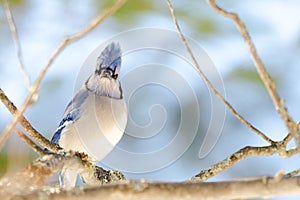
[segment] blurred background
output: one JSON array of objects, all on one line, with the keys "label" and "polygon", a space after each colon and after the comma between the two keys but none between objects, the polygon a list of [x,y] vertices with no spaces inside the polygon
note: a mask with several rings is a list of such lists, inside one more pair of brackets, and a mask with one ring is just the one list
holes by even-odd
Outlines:
[{"label": "blurred background", "polygon": [[[239,113],[275,141],[283,139],[287,131],[257,75],[246,46],[232,21],[218,15],[203,1],[181,1],[175,0],[173,5],[181,26],[184,33],[195,41],[208,55],[224,85],[226,99],[234,106]],[[176,30],[167,5],[164,1],[129,1],[123,7],[91,33],[79,41],[67,47],[50,68],[41,85],[38,102],[28,109],[25,115],[35,128],[50,139],[59,122],[65,107],[74,94],[78,80],[78,76],[86,59],[99,45],[114,37],[121,32],[139,28],[154,28]],[[276,84],[281,97],[285,99],[289,111],[296,121],[300,116],[299,98],[300,98],[299,60],[300,46],[300,16],[299,11],[300,1],[270,1],[248,0],[242,2],[230,1],[220,2],[220,6],[238,13],[246,25],[261,57]],[[164,53],[145,51],[140,56],[138,52],[124,59],[121,75],[125,81],[131,82],[124,75],[136,66],[142,64],[146,57],[155,58],[155,62],[174,66],[184,79],[195,94],[200,114],[200,126],[190,144],[179,157],[159,169],[136,173],[125,169],[126,178],[140,178],[170,181],[180,181],[185,180],[247,145],[258,146],[266,144],[262,139],[250,131],[229,112],[227,112],[224,124],[220,120],[222,131],[211,151],[203,158],[199,158],[199,152],[205,133],[202,128],[208,126],[211,109],[210,93],[201,79],[192,68],[185,71],[178,62],[170,59],[166,61]],[[20,38],[24,61],[32,83],[62,38],[78,31],[98,14],[111,5],[111,1],[86,0],[83,4],[73,0],[58,1],[15,0],[10,2]],[[138,89],[127,99],[130,112],[129,128],[118,147],[134,152],[143,153],[159,149],[172,140],[181,121],[182,107],[194,105],[184,100],[182,105],[168,88],[153,84]],[[0,86],[17,106],[21,105],[27,93],[22,74],[20,70],[16,52],[3,7],[0,0]],[[287,159],[283,159],[276,155],[271,157],[249,157],[209,181],[213,181],[253,176],[272,175],[282,169],[287,172],[299,168],[300,155]],[[22,141],[14,133],[0,153],[0,175],[14,173],[35,159],[37,155]],[[150,135],[147,139],[132,142],[134,127],[140,127],[139,138],[157,126],[158,134],[154,138]],[[11,115],[1,103],[0,105],[0,130],[2,131],[12,119]],[[144,80],[147,75],[155,77],[159,73],[171,82],[173,77],[168,76],[169,70],[160,70],[154,67],[145,74],[135,78]],[[132,165],[145,166],[159,158],[151,160],[138,160]],[[106,167],[111,167],[108,161],[101,164]],[[152,121],[158,116],[163,116],[162,120]],[[159,105],[159,109],[152,109],[153,105]],[[148,64],[154,61],[149,59]]]}]

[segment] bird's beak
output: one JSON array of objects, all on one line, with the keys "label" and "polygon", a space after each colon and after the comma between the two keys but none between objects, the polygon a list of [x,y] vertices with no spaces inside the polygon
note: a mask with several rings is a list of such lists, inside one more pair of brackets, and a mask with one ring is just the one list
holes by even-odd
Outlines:
[{"label": "bird's beak", "polygon": [[102,77],[103,77],[107,78],[112,79],[112,71],[110,70],[106,70],[106,69],[102,71],[101,76]]}]

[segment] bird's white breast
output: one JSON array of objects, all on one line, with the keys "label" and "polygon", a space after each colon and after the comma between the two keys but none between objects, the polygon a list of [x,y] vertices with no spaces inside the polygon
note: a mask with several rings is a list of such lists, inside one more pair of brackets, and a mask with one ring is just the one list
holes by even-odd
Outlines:
[{"label": "bird's white breast", "polygon": [[127,111],[126,104],[124,99],[116,99],[104,96],[100,96],[90,93],[84,103],[82,104],[86,104],[81,106],[86,109],[82,109],[80,114],[81,116],[79,119],[64,129],[59,142],[60,145],[67,150],[73,150],[86,153],[93,161],[97,162],[103,159],[115,146],[121,138],[124,132],[126,126],[127,120]]}]

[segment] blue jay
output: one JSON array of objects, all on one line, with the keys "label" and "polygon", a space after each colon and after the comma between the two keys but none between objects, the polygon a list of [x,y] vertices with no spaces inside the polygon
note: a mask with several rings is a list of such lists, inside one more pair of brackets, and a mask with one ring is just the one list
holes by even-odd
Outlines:
[{"label": "blue jay", "polygon": [[[90,76],[78,92],[67,106],[60,123],[52,138],[51,142],[58,144],[67,151],[70,150],[81,152],[87,154],[91,162],[95,164],[101,160],[112,150],[122,137],[127,123],[127,109],[122,90],[118,77],[121,65],[121,50],[119,44],[111,43],[104,49],[98,58],[94,72]],[[63,169],[60,175],[60,186],[65,189],[69,189],[75,186],[78,171],[69,167]]]}]

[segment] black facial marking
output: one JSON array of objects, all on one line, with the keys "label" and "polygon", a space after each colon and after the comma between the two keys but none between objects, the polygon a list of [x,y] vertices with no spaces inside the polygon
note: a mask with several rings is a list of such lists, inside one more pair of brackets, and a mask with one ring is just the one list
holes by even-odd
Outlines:
[{"label": "black facial marking", "polygon": [[104,71],[109,71],[111,76],[113,79],[117,79],[118,78],[118,74],[116,74],[116,70],[117,66],[115,66],[111,68],[109,67],[97,69],[95,70],[95,74],[97,75],[101,75],[101,72]]},{"label": "black facial marking", "polygon": [[116,74],[116,70],[117,66],[114,66],[113,68],[114,69],[108,68],[111,72],[112,70],[112,77],[113,79],[117,79],[118,78],[118,74]]},{"label": "black facial marking", "polygon": [[115,79],[119,78],[118,77],[118,74],[113,74],[112,78]]}]

